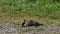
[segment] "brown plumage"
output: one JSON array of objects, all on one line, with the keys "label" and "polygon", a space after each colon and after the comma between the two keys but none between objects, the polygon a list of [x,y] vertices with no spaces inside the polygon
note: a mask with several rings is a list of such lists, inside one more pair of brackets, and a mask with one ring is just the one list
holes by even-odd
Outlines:
[{"label": "brown plumage", "polygon": [[39,24],[36,20],[36,22],[32,20],[28,21],[24,20],[24,22],[22,22],[22,27],[26,27],[29,26],[27,27],[33,26],[37,27],[38,26],[42,26],[44,24]]}]

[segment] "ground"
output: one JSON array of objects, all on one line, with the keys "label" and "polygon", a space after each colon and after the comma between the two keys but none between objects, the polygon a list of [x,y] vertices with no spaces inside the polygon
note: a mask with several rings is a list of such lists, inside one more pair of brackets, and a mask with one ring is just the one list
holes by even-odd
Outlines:
[{"label": "ground", "polygon": [[56,19],[46,18],[42,18],[35,16],[37,17],[32,17],[26,16],[28,17],[24,16],[26,17],[22,16],[24,17],[16,16],[1,16],[0,18],[0,22],[2,22],[6,23],[6,22],[18,24],[20,23],[21,24],[25,18],[27,21],[28,21],[32,19],[32,20],[37,21],[40,23],[47,24],[51,24],[60,25],[60,19]]},{"label": "ground", "polygon": [[[4,16],[6,17],[3,16],[1,17],[0,18],[0,34],[4,34],[5,31],[5,34],[60,34],[60,25],[59,27],[60,23],[59,25],[60,21],[59,19],[54,19],[46,18],[34,17],[20,17],[14,16],[16,17],[10,16]],[[42,26],[40,26],[36,28],[34,26],[30,27],[21,27],[21,24],[25,18],[27,21],[28,21],[32,19],[32,20],[37,21],[40,23],[45,24]],[[1,27],[2,27],[2,28],[1,29]],[[4,31],[4,32],[3,33],[3,31]]]}]

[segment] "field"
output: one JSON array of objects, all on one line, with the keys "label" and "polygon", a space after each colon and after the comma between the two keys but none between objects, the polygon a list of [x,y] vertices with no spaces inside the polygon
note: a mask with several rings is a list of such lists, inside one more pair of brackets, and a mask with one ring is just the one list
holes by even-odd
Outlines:
[{"label": "field", "polygon": [[[60,10],[60,2],[57,1],[59,0],[44,0],[46,1],[42,0],[2,0],[4,1],[0,0],[0,16],[4,15],[11,16],[33,16],[44,17],[56,18],[60,18],[59,16]],[[54,16],[55,17],[53,17],[53,16]]]},{"label": "field", "polygon": [[[14,25],[21,24],[24,19],[28,20],[28,21],[32,19],[32,20],[37,21],[40,23],[47,25],[47,27],[49,27],[48,25],[52,26],[51,25],[55,25],[56,29],[58,28],[56,26],[60,26],[60,0],[0,0],[0,23],[7,23],[7,24],[10,23],[10,24],[14,24]],[[47,28],[47,31],[49,31],[48,29],[50,28]],[[46,27],[43,26],[41,26],[44,27],[45,29]],[[54,34],[58,34],[54,32]],[[50,27],[54,29],[53,27]],[[59,29],[59,32],[60,32],[60,29]],[[41,29],[42,30],[43,28]],[[50,34],[51,32],[49,33]],[[47,25],[47,24],[49,24]],[[10,25],[11,26],[11,25]],[[4,26],[5,27],[5,26]],[[60,28],[60,27],[59,28]],[[32,28],[33,29],[33,28]],[[29,31],[29,30],[28,30]],[[54,30],[53,31],[54,31]],[[45,31],[46,32],[46,31]],[[48,33],[47,34],[48,34]]]},{"label": "field", "polygon": [[[38,17],[34,19],[42,18],[42,21],[44,19],[45,21],[46,17],[48,19],[55,20],[59,21],[60,19],[60,0],[0,0],[0,21],[3,22],[3,20],[10,22],[8,21],[13,18],[13,19],[12,23],[16,18],[18,23],[18,19],[23,17],[23,18],[26,17],[27,19],[31,17],[31,18]],[[21,20],[23,19],[19,19]],[[17,17],[18,17],[18,18],[17,19]],[[7,19],[8,19],[8,20],[7,21]],[[47,19],[47,21],[48,21],[48,20]],[[57,21],[57,23],[58,23],[58,22]]]}]

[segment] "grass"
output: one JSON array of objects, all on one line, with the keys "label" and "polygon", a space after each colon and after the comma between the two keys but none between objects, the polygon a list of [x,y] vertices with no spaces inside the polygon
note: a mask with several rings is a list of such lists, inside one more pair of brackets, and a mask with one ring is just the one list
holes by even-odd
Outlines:
[{"label": "grass", "polygon": [[[49,18],[60,18],[60,16],[59,15],[60,15],[60,12],[59,15],[58,14],[55,14],[55,12],[60,11],[60,2],[58,2],[58,0],[3,0],[4,1],[0,0],[0,6],[1,8],[0,8],[0,16],[2,16],[2,13],[3,15],[8,15],[11,16],[12,15],[12,16],[38,16],[38,17],[43,17],[44,18],[44,17],[49,17]],[[55,15],[58,15],[58,16],[55,16]],[[53,17],[54,16],[54,17]]]},{"label": "grass", "polygon": [[[33,19],[37,20],[36,19],[41,22],[45,23],[52,24],[53,21],[54,24],[59,24],[60,26],[59,22],[60,23],[59,19],[60,21],[60,0],[0,0],[0,22],[7,22],[16,23],[20,23],[23,19],[27,19],[27,20],[31,19],[35,20]],[[51,19],[52,21],[51,23],[50,21]],[[58,22],[55,22],[56,21]]]},{"label": "grass", "polygon": [[20,23],[21,24],[25,18],[27,21],[28,21],[32,19],[32,20],[37,21],[40,23],[47,24],[51,25],[54,24],[59,26],[60,24],[60,19],[56,19],[46,18],[34,17],[27,16],[25,17],[13,16],[15,17],[9,16],[2,16],[4,17],[0,17],[0,23],[8,23],[15,24],[19,24]]}]

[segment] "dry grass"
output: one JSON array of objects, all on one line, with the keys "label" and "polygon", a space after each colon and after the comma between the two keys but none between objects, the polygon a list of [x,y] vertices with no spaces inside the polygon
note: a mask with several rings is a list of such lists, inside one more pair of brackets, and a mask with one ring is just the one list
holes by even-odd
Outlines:
[{"label": "dry grass", "polygon": [[29,20],[33,19],[31,20],[38,21],[39,23],[48,24],[54,24],[58,25],[59,24],[60,26],[60,20],[58,19],[54,19],[46,18],[34,17],[28,17],[30,16],[25,17],[15,16],[0,16],[0,24],[1,22],[10,23],[16,23],[14,24],[20,23],[25,19],[29,21]]}]

